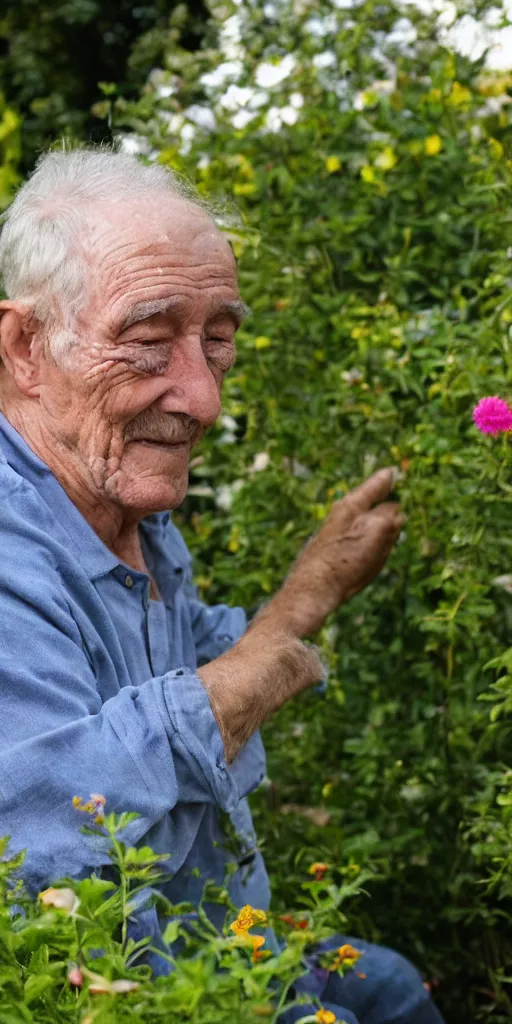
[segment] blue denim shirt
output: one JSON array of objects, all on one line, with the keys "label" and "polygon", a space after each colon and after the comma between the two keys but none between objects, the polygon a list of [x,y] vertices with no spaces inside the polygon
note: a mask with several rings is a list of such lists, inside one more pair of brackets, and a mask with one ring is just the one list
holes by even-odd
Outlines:
[{"label": "blue denim shirt", "polygon": [[231,765],[226,765],[222,741],[205,691],[196,673],[197,666],[222,654],[246,629],[244,611],[221,605],[209,608],[195,598],[191,582],[191,561],[186,546],[167,513],[150,516],[140,526],[144,553],[163,600],[150,600],[148,576],[122,564],[93,531],[47,467],[0,414],[0,835],[11,834],[11,849],[27,848],[24,876],[34,892],[66,874],[80,878],[108,861],[101,843],[95,847],[79,831],[85,817],[72,806],[73,795],[105,794],[109,810],[134,810],[141,816],[127,829],[125,840],[133,845],[143,840],[157,851],[171,854],[169,865],[172,877],[163,890],[172,901],[199,901],[206,878],[223,883],[227,864],[236,858],[226,845],[220,812],[227,812],[240,839],[239,859],[245,862],[230,879],[230,896],[236,905],[250,903],[265,910],[269,902],[268,877],[256,844],[246,795],[260,783],[266,767],[260,735],[255,733]]}]

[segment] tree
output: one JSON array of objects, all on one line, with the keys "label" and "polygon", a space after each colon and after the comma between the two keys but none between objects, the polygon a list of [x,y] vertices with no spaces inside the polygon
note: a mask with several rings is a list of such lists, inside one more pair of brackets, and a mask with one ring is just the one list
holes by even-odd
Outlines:
[{"label": "tree", "polygon": [[[135,5],[129,0],[62,0],[56,3],[51,0],[6,0],[0,25],[0,90],[8,104],[23,116],[21,165],[23,171],[30,170],[38,154],[60,137],[98,141],[111,141],[109,126],[91,114],[91,107],[102,95],[97,83],[114,79],[125,95],[133,97],[141,86],[149,70],[159,59],[169,41],[169,15],[177,4],[165,0],[153,0],[145,4]],[[199,45],[206,13],[203,0],[191,0],[181,43],[186,48],[193,49]]]}]

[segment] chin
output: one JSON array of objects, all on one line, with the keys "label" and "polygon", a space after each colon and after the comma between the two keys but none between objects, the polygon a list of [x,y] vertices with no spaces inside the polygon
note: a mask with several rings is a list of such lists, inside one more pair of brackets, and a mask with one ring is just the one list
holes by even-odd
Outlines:
[{"label": "chin", "polygon": [[188,470],[173,477],[165,476],[149,477],[142,474],[134,478],[120,480],[116,488],[115,501],[124,508],[140,514],[140,518],[153,513],[176,509],[184,502],[188,487]]}]

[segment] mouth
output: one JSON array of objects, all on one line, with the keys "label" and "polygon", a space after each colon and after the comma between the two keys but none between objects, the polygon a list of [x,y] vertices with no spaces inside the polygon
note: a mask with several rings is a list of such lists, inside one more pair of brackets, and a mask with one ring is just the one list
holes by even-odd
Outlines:
[{"label": "mouth", "polygon": [[152,439],[138,439],[136,443],[140,444],[146,447],[162,450],[169,452],[180,452],[189,449],[190,445],[189,440],[181,440],[170,442]]}]

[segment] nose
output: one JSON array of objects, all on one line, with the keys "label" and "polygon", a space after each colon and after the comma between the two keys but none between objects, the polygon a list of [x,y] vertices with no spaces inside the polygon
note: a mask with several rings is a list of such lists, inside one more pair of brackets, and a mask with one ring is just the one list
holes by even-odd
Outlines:
[{"label": "nose", "polygon": [[195,419],[205,427],[212,425],[221,413],[221,402],[219,385],[208,364],[199,338],[189,339],[176,344],[166,375],[169,386],[157,403],[158,408],[165,413],[177,412],[186,414]]}]

